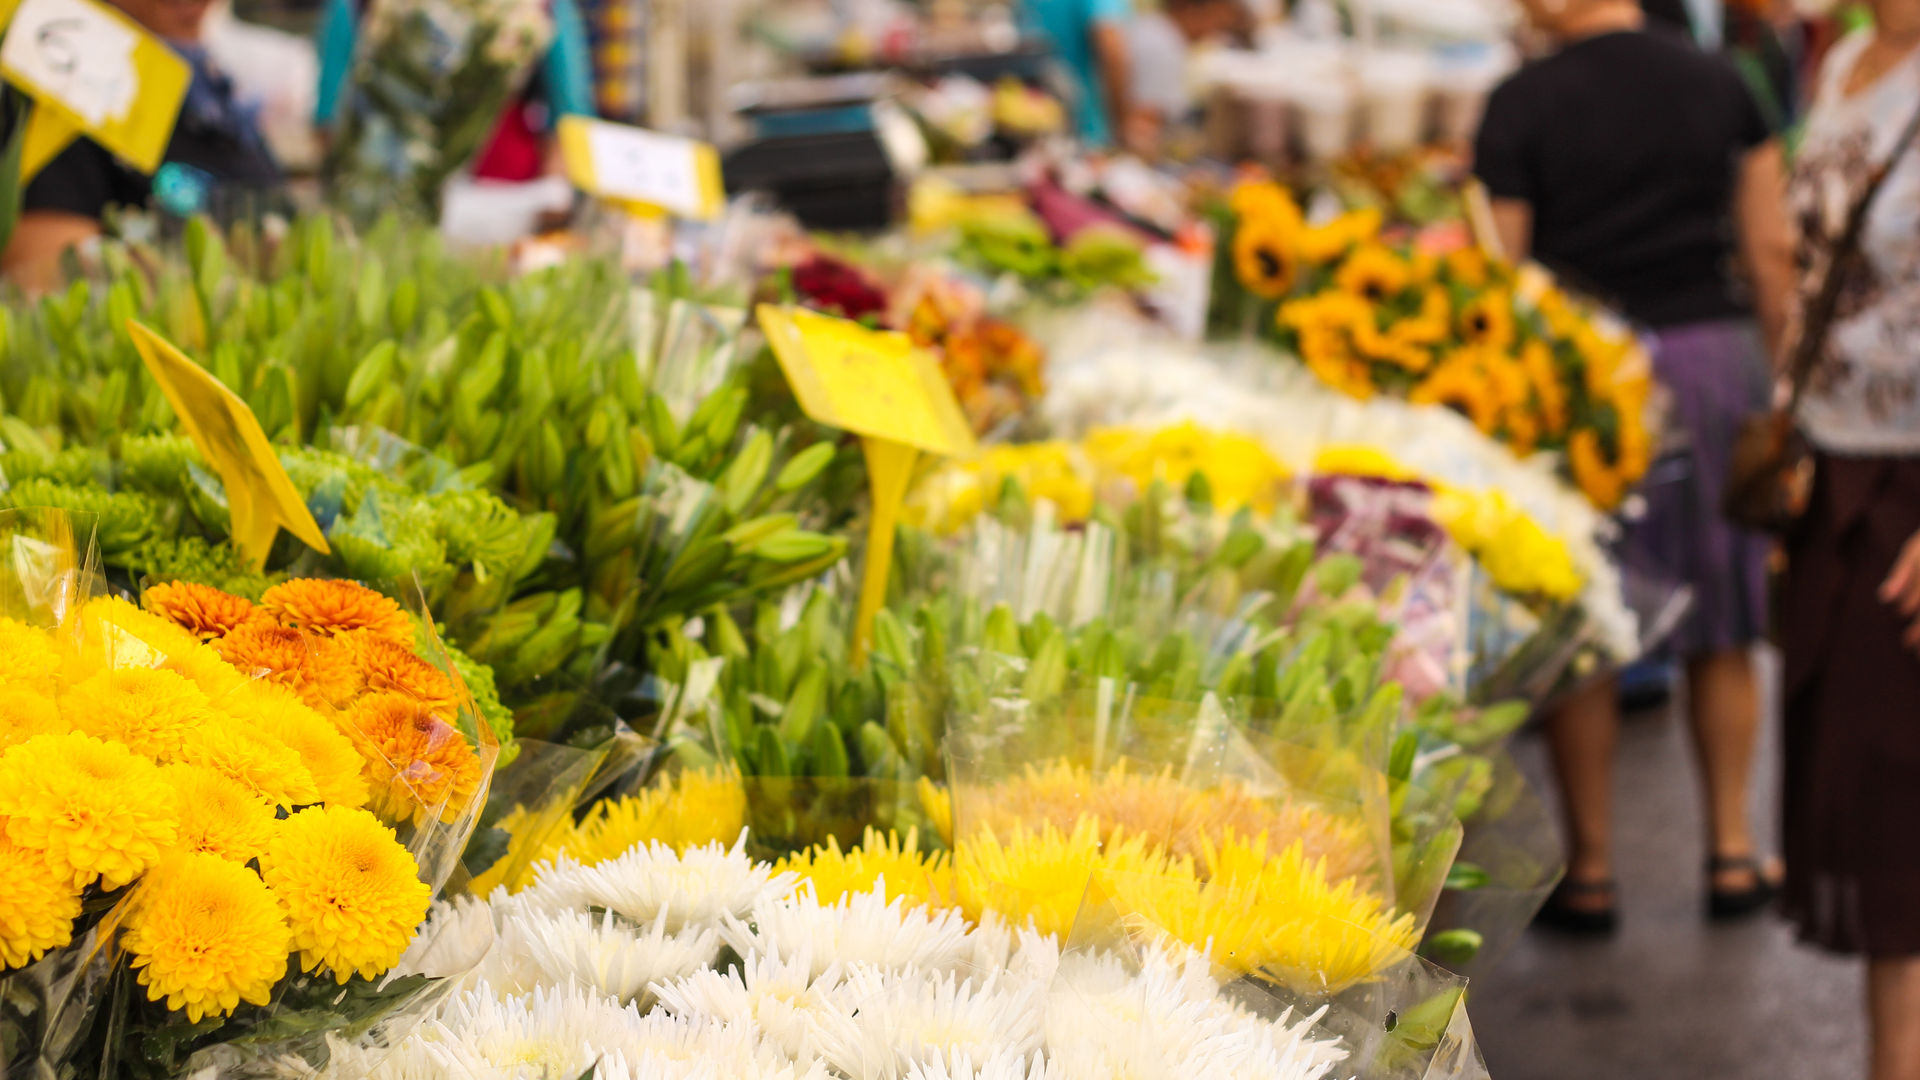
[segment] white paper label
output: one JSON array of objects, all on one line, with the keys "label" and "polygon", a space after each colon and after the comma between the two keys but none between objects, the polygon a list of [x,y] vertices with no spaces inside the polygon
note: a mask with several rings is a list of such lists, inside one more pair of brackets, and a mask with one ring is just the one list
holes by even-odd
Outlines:
[{"label": "white paper label", "polygon": [[624,126],[595,122],[587,133],[598,195],[648,203],[685,217],[699,217],[704,210],[696,151],[697,144],[689,140]]},{"label": "white paper label", "polygon": [[107,11],[86,0],[23,0],[0,46],[0,68],[71,109],[92,128],[125,118],[134,104],[139,84],[133,53],[139,36]]}]

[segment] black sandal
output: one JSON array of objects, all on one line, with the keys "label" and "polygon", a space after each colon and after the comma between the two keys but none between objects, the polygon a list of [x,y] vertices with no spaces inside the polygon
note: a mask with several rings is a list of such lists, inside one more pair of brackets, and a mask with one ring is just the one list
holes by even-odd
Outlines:
[{"label": "black sandal", "polygon": [[[1711,921],[1727,922],[1745,919],[1770,907],[1779,894],[1779,883],[1768,875],[1763,861],[1755,856],[1726,856],[1714,855],[1707,862],[1709,885],[1707,913]],[[1740,871],[1752,872],[1754,884],[1744,889],[1724,890],[1712,886],[1711,881],[1719,874]]]},{"label": "black sandal", "polygon": [[1606,896],[1611,901],[1617,885],[1612,879],[1588,882],[1567,878],[1559,884],[1535,918],[1535,925],[1573,935],[1591,937],[1609,936],[1617,932],[1619,921],[1617,906],[1610,902],[1603,907],[1575,906],[1568,902],[1573,898]]}]

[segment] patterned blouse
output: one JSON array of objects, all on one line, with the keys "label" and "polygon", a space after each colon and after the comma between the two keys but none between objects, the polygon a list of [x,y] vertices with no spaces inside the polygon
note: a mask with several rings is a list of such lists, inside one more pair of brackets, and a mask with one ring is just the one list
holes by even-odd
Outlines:
[{"label": "patterned blouse", "polygon": [[[1819,449],[1839,455],[1920,455],[1920,149],[1910,148],[1876,199],[1863,235],[1862,258],[1849,275],[1824,355],[1813,372],[1800,410],[1800,427]],[[1790,202],[1800,228],[1804,288],[1810,292],[1824,276],[1824,260],[1873,169],[1887,157],[1920,102],[1920,53],[1906,57],[1877,81],[1849,96],[1843,93],[1846,80],[1870,40],[1870,31],[1857,32],[1836,45],[1826,59],[1790,187]]]}]

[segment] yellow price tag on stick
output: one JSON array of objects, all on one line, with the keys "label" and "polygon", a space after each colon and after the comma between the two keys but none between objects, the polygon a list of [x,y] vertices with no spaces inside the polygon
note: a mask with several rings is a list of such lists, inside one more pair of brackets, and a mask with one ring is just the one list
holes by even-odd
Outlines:
[{"label": "yellow price tag on stick", "polygon": [[865,662],[874,619],[885,596],[898,517],[916,459],[921,452],[945,456],[971,454],[975,447],[974,435],[936,361],[902,334],[871,330],[853,322],[801,309],[762,305],[757,310],[758,320],[803,411],[815,421],[860,435],[868,466],[872,502],[862,587],[852,647],[854,664]]},{"label": "yellow price tag on stick", "polygon": [[725,199],[718,153],[712,146],[695,140],[570,114],[560,120],[557,133],[568,178],[583,191],[648,215],[664,211],[687,219],[710,220],[720,215]]},{"label": "yellow price tag on stick", "polygon": [[127,326],[137,351],[171,403],[188,435],[220,476],[225,487],[234,544],[255,569],[263,568],[278,529],[282,527],[323,555],[331,549],[296,488],[292,484],[254,414],[242,399],[157,333],[130,319]]},{"label": "yellow price tag on stick", "polygon": [[94,0],[19,0],[0,46],[0,74],[27,92],[35,101],[34,112],[52,111],[59,122],[43,121],[35,140],[35,156],[48,160],[81,132],[142,172],[152,174],[160,164],[192,76],[190,66],[161,41],[121,13]]}]

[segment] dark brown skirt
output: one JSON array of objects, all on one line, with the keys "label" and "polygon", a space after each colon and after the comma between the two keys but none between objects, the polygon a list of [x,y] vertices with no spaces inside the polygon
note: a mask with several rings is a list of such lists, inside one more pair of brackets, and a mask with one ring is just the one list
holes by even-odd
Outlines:
[{"label": "dark brown skirt", "polygon": [[1920,954],[1920,657],[1900,642],[1909,622],[1879,599],[1878,591],[1907,540],[1920,530],[1920,458],[1848,458],[1821,456],[1809,511],[1787,542],[1787,571],[1779,598],[1779,627],[1783,653],[1785,910],[1805,941],[1834,951],[1888,957]]}]

